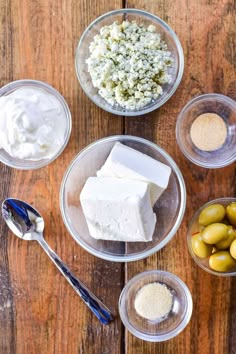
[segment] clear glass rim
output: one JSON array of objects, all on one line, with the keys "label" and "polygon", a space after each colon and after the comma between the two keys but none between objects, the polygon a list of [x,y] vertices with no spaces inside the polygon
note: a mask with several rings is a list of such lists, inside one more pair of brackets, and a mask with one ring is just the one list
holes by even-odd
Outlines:
[{"label": "clear glass rim", "polygon": [[[33,170],[41,168],[49,164],[55,160],[63,151],[66,147],[68,143],[70,137],[72,126],[72,122],[71,113],[68,105],[63,96],[53,87],[47,83],[42,81],[30,79],[24,79],[20,80],[13,81],[5,85],[0,88],[0,97],[10,91],[21,87],[25,85],[28,86],[36,86],[39,88],[45,89],[49,91],[59,100],[62,105],[66,115],[66,131],[65,135],[66,137],[64,143],[55,155],[48,159],[34,160],[36,161],[22,159],[22,165],[17,165],[10,161],[0,155],[0,161],[9,167],[14,168],[20,170]],[[34,161],[35,166],[29,165]]]},{"label": "clear glass rim", "polygon": [[[95,256],[105,260],[116,262],[125,262],[136,261],[145,258],[158,251],[166,245],[173,237],[179,228],[183,218],[185,212],[186,204],[186,189],[184,180],[182,174],[174,161],[170,155],[166,152],[158,145],[147,140],[142,138],[133,136],[125,135],[117,135],[113,136],[107,137],[98,140],[90,144],[78,153],[74,158],[67,169],[64,175],[61,183],[60,194],[60,208],[63,220],[66,227],[70,234],[78,244],[88,252]],[[87,152],[87,151],[97,145],[103,144],[103,142],[107,142],[123,141],[125,140],[128,139],[131,141],[140,142],[148,146],[153,148],[162,154],[167,160],[170,164],[176,175],[178,179],[180,190],[180,205],[178,215],[176,219],[175,223],[169,232],[163,240],[157,245],[151,249],[140,254],[136,255],[114,256],[109,255],[99,251],[94,250],[94,248],[89,246],[79,238],[79,239],[74,235],[72,230],[64,208],[65,204],[64,200],[65,198],[64,191],[65,193],[65,185],[67,181],[69,175],[74,166],[80,158],[81,159]]]},{"label": "clear glass rim", "polygon": [[[110,113],[121,116],[137,116],[146,114],[151,112],[155,110],[160,107],[170,99],[177,89],[181,81],[183,75],[184,67],[184,55],[183,51],[182,46],[176,34],[168,24],[158,17],[148,12],[141,10],[129,8],[125,9],[114,10],[109,12],[102,15],[97,18],[86,28],[81,37],[76,49],[75,62],[75,66],[77,77],[82,88],[85,93],[93,103],[102,109]],[[83,84],[83,80],[81,78],[79,73],[77,59],[80,48],[85,37],[91,28],[98,23],[104,19],[108,17],[123,13],[136,14],[140,15],[144,15],[154,20],[159,23],[164,27],[166,31],[170,33],[176,45],[179,58],[179,68],[177,77],[175,82],[168,95],[165,96],[164,99],[157,103],[151,107],[137,111],[128,111],[120,112],[112,108],[110,104],[109,108],[105,107],[94,100],[92,96],[88,94]]]},{"label": "clear glass rim", "polygon": [[[167,271],[157,270],[148,270],[150,271],[145,271],[136,275],[127,282],[120,295],[118,304],[120,316],[122,321],[124,325],[131,333],[137,337],[146,341],[155,342],[159,342],[166,341],[178,335],[186,327],[189,322],[191,318],[193,306],[192,297],[189,289],[185,283],[176,275]],[[125,298],[127,290],[135,283],[141,279],[146,277],[150,275],[164,275],[170,278],[182,288],[186,297],[186,309],[185,314],[180,324],[173,330],[163,334],[159,335],[150,335],[139,331],[131,325],[128,319],[124,310],[125,308]]]},{"label": "clear glass rim", "polygon": [[188,249],[190,254],[197,265],[205,271],[213,275],[225,277],[236,276],[236,271],[234,272],[226,272],[222,273],[214,271],[209,268],[205,267],[193,252],[190,241],[191,239],[190,230],[195,221],[197,217],[204,208],[212,204],[224,202],[236,202],[236,197],[221,197],[223,198],[218,198],[210,201],[206,203],[196,211],[190,221],[187,231],[187,239]]},{"label": "clear glass rim", "polygon": [[176,139],[180,149],[187,159],[188,159],[195,164],[201,167],[212,169],[215,168],[221,168],[229,165],[235,161],[236,161],[236,153],[235,153],[227,159],[219,163],[215,162],[216,163],[205,163],[193,157],[185,150],[181,142],[180,136],[181,124],[184,118],[183,118],[186,111],[193,105],[197,102],[202,101],[209,99],[215,98],[228,103],[230,105],[235,106],[235,110],[236,109],[236,105],[235,101],[231,98],[227,96],[220,94],[213,93],[210,93],[201,95],[195,97],[188,102],[183,108],[179,114],[177,118],[176,129]]}]

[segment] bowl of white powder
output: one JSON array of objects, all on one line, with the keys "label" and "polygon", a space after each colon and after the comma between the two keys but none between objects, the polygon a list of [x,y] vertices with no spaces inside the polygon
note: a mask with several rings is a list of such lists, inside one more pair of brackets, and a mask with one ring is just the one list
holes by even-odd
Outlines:
[{"label": "bowl of white powder", "polygon": [[173,95],[181,80],[184,67],[183,51],[178,38],[173,30],[162,20],[156,16],[144,11],[133,9],[120,9],[104,14],[91,23],[83,34],[77,47],[75,61],[76,70],[79,81],[83,89],[90,99],[98,106],[107,111],[118,115],[135,116],[145,114],[154,110],[161,106]]},{"label": "bowl of white powder", "polygon": [[176,336],[186,327],[190,320],[192,313],[192,297],[190,291],[183,281],[175,275],[169,272],[156,270],[151,270],[139,274],[134,277],[127,283],[120,296],[119,303],[119,311],[121,319],[126,328],[134,335],[140,339],[152,342],[159,342],[166,341]]},{"label": "bowl of white powder", "polygon": [[44,82],[33,80],[19,80],[10,83],[0,88],[0,161],[9,166],[18,169],[28,170],[40,168],[47,165],[57,158],[62,152],[68,143],[71,131],[71,116],[69,108],[65,100],[59,92],[51,86]]}]

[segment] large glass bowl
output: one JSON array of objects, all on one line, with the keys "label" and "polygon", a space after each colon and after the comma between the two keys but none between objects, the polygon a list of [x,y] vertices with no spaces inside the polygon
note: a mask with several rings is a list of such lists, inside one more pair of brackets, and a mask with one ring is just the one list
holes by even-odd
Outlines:
[{"label": "large glass bowl", "polygon": [[19,80],[11,82],[1,88],[0,89],[0,96],[5,96],[10,94],[16,90],[27,87],[44,91],[45,94],[49,94],[54,96],[57,100],[59,105],[61,105],[61,109],[64,113],[62,116],[62,121],[58,121],[56,114],[54,118],[59,122],[57,124],[61,124],[63,131],[64,140],[63,140],[62,144],[52,156],[48,158],[43,158],[36,160],[22,159],[13,157],[3,149],[0,148],[0,161],[5,164],[13,168],[24,170],[31,170],[40,168],[47,165],[53,161],[62,153],[66,146],[68,142],[70,137],[72,124],[71,115],[69,108],[64,98],[58,91],[48,84],[44,82],[36,80],[24,79],[26,80]]},{"label": "large glass bowl", "polygon": [[[61,187],[60,196],[60,206],[63,219],[68,230],[77,243],[90,253],[98,257],[111,261],[123,262],[128,261],[133,261],[144,258],[159,250],[167,244],[175,234],[179,227],[184,214],[186,202],[186,195],[185,184],[181,172],[171,157],[161,148],[157,145],[142,138],[130,136],[112,136],[97,141],[87,147],[79,153],[71,163],[64,176]],[[157,215],[157,221],[152,242],[123,242],[96,240],[90,236],[80,201],[80,193],[88,177],[94,176],[104,163],[114,145],[118,141],[146,154],[159,161],[171,167],[172,170],[169,182],[168,187],[154,206],[154,211]]]},{"label": "large glass bowl", "polygon": [[[192,296],[186,284],[174,274],[165,271],[151,270],[139,274],[134,277],[127,283],[120,296],[119,303],[119,311],[121,319],[126,328],[134,335],[140,339],[152,342],[159,342],[166,341],[178,335],[186,327],[190,320],[192,313]],[[172,294],[173,304],[170,312],[167,318],[160,322],[143,318],[136,312],[134,304],[136,295],[142,287],[151,283],[158,283],[165,284]],[[158,301],[158,299],[153,299],[153,301]]]},{"label": "large glass bowl", "polygon": [[[184,60],[183,51],[179,40],[174,31],[162,20],[156,16],[145,11],[133,9],[120,9],[104,14],[91,23],[84,32],[77,47],[75,61],[76,70],[79,81],[84,91],[87,95],[96,105],[105,110],[114,114],[129,116],[136,116],[148,113],[162,106],[173,94],[176,90],[182,78],[184,67]],[[174,61],[173,66],[169,69],[169,73],[172,77],[172,81],[168,84],[163,85],[163,94],[155,100],[143,108],[138,110],[127,110],[119,105],[115,106],[110,105],[109,103],[98,94],[97,89],[93,86],[86,60],[90,56],[89,47],[90,44],[93,40],[94,36],[98,34],[100,30],[103,26],[110,25],[117,20],[120,23],[125,20],[132,21],[134,20],[138,23],[143,24],[146,26],[153,25],[156,27],[156,31],[161,34],[161,39],[165,41]]]},{"label": "large glass bowl", "polygon": [[187,235],[187,239],[189,251],[192,257],[197,264],[199,266],[204,270],[214,275],[227,277],[228,276],[236,276],[236,268],[231,270],[233,271],[225,272],[219,272],[212,270],[209,266],[209,258],[207,258],[203,259],[196,256],[193,250],[191,243],[191,239],[192,235],[198,232],[199,232],[201,226],[199,225],[198,220],[199,215],[203,209],[210,205],[215,204],[221,204],[225,206],[233,202],[236,202],[236,198],[226,197],[228,198],[219,198],[211,201],[202,206],[200,209],[198,209],[192,218],[189,224]]}]

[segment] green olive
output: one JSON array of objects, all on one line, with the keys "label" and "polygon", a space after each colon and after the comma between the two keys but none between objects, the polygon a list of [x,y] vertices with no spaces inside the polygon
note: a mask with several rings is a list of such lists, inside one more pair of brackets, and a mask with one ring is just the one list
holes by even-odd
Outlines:
[{"label": "green olive", "polygon": [[202,240],[208,244],[215,244],[222,240],[226,239],[228,235],[228,228],[225,224],[219,223],[214,223],[212,224],[207,226],[202,232]]},{"label": "green olive", "polygon": [[198,220],[200,225],[207,226],[213,223],[217,223],[222,221],[224,219],[225,213],[225,209],[223,205],[219,204],[213,204],[203,209],[200,214]]},{"label": "green olive", "polygon": [[236,238],[236,229],[234,227],[230,226],[228,226],[228,234],[227,238],[220,241],[215,244],[216,248],[219,249],[225,249],[229,248],[231,244]]},{"label": "green olive", "polygon": [[236,259],[236,240],[234,240],[231,245],[230,248],[230,253],[233,258]]},{"label": "green olive", "polygon": [[211,255],[209,259],[209,264],[210,268],[216,271],[221,272],[225,272],[229,271],[236,266],[236,262],[232,257],[228,251],[218,251]]},{"label": "green olive", "polygon": [[228,219],[232,225],[236,226],[236,202],[233,202],[227,206],[226,211],[226,215]]},{"label": "green olive", "polygon": [[207,244],[202,240],[202,236],[200,232],[191,237],[191,245],[194,252],[199,258],[205,258],[210,256],[212,252],[212,246],[208,244]]}]

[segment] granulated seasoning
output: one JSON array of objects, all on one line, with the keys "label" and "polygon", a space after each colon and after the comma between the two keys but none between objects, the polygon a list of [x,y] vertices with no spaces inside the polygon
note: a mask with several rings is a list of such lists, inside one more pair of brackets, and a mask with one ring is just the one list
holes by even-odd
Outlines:
[{"label": "granulated seasoning", "polygon": [[136,296],[134,305],[136,311],[140,316],[150,320],[164,320],[168,315],[172,307],[173,297],[171,292],[165,284],[157,283],[159,282],[155,282],[143,286],[138,292]]},{"label": "granulated seasoning", "polygon": [[227,128],[225,123],[223,119],[218,115],[214,113],[205,113],[200,115],[196,118],[192,124],[190,131],[190,136],[194,145],[201,150],[210,152],[219,149],[224,143],[226,139],[227,135]]}]

